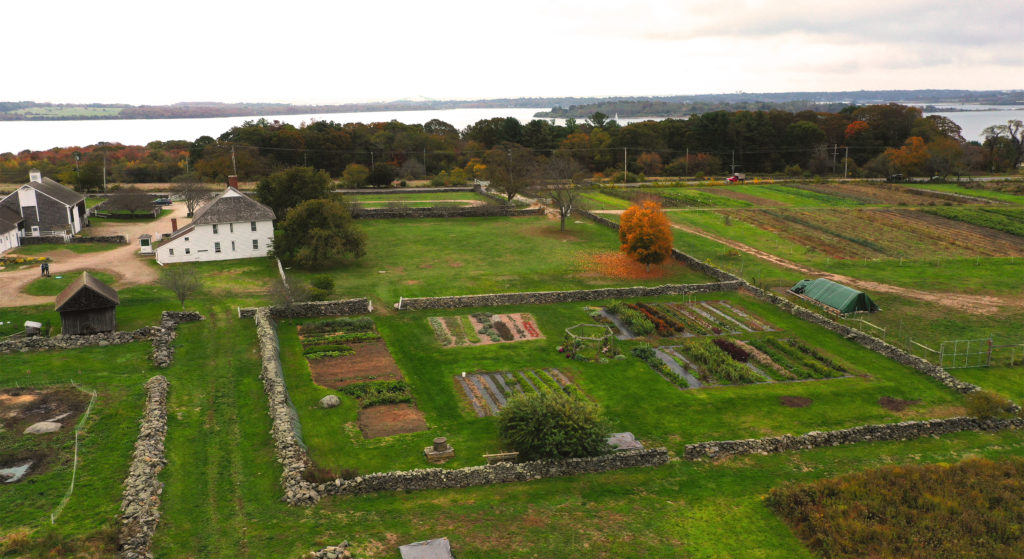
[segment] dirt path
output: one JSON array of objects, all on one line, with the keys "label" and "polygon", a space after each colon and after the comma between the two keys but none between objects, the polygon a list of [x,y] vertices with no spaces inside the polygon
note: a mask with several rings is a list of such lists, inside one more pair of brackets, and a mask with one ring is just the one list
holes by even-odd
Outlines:
[{"label": "dirt path", "polygon": [[[91,236],[125,235],[130,242],[113,250],[79,254],[63,248],[40,254],[51,258],[51,275],[65,275],[86,269],[108,272],[116,278],[114,287],[118,289],[130,286],[155,282],[158,278],[158,273],[149,263],[150,258],[138,255],[138,237],[144,233],[162,233],[171,231],[170,219],[175,218],[179,219],[179,227],[188,222],[186,209],[182,203],[175,203],[170,207],[172,213],[150,222],[136,223],[107,223],[92,226],[87,230]],[[23,293],[25,287],[40,276],[39,267],[33,266],[17,270],[0,272],[0,307],[24,306],[54,303],[54,296],[34,296]]]}]

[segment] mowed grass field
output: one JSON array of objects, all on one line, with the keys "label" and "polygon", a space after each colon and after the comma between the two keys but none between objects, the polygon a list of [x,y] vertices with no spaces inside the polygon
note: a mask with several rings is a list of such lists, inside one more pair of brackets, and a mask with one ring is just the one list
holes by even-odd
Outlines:
[{"label": "mowed grass field", "polygon": [[602,287],[710,282],[710,278],[678,263],[668,262],[646,278],[624,279],[607,274],[594,264],[594,255],[618,254],[619,242],[615,232],[588,222],[569,220],[566,231],[560,231],[558,221],[539,216],[502,219],[489,218],[382,220],[359,220],[358,224],[367,236],[366,256],[348,265],[323,272],[288,270],[289,281],[308,281],[312,276],[327,272],[334,280],[338,297],[370,297],[378,304],[394,305],[402,297],[411,297],[598,288]]}]

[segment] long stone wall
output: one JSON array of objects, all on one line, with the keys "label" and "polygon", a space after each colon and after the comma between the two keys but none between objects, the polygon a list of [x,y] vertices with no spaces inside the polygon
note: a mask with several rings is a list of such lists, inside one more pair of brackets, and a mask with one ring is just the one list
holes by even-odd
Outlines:
[{"label": "long stone wall", "polygon": [[167,427],[167,400],[169,384],[164,376],[154,376],[146,383],[147,397],[138,437],[128,475],[124,483],[119,534],[119,549],[121,557],[127,559],[147,559],[152,557],[148,550],[160,516],[159,507],[163,485],[156,477],[166,465],[164,446]]},{"label": "long stone wall", "polygon": [[787,435],[753,439],[703,442],[685,445],[685,458],[689,460],[712,459],[749,454],[768,454],[874,441],[906,440],[966,431],[997,431],[1011,428],[1018,429],[1024,427],[1024,419],[1016,418],[1003,420],[958,417],[954,418],[884,424],[865,425],[840,430],[820,432],[816,431],[797,436]]},{"label": "long stone wall", "polygon": [[398,195],[422,193],[468,192],[472,192],[478,190],[474,187],[468,186],[459,187],[452,186],[448,187],[418,187],[396,188],[377,188],[347,189],[336,189],[333,191],[345,195],[354,195],[353,201],[357,201],[359,195]]},{"label": "long stone wall", "polygon": [[[336,316],[344,316],[369,313],[373,311],[372,303],[366,298],[352,298],[354,299],[298,303],[268,307],[269,315],[275,319],[302,318]],[[238,308],[239,318],[255,318],[258,308]]]},{"label": "long stone wall", "polygon": [[661,296],[736,290],[741,286],[741,281],[699,284],[671,284],[653,287],[638,286],[634,287],[563,291],[533,292],[524,292],[438,297],[404,298],[395,306],[401,310],[444,309],[509,305],[518,304],[545,304],[589,301],[607,299]]},{"label": "long stone wall", "polygon": [[558,460],[545,460],[520,463],[504,463],[455,469],[433,468],[370,474],[349,480],[337,480],[315,486],[321,495],[357,495],[387,491],[411,491],[435,489],[461,488],[502,483],[523,482],[544,478],[603,472],[626,468],[657,466],[665,464],[669,461],[668,451],[663,448],[617,452],[593,457]]},{"label": "long stone wall", "polygon": [[188,311],[162,311],[160,327],[154,334],[152,338],[153,350],[151,354],[151,358],[155,365],[162,368],[166,368],[172,363],[174,355],[173,341],[176,337],[177,328],[178,324],[203,320],[204,318],[200,313]]},{"label": "long stone wall", "polygon": [[309,506],[318,502],[320,495],[315,486],[303,479],[303,474],[309,465],[309,459],[305,447],[301,444],[298,432],[299,420],[290,402],[280,363],[278,339],[269,307],[258,308],[254,315],[262,364],[260,375],[268,401],[268,412],[272,421],[271,437],[274,441],[277,458],[283,469],[280,481],[284,493],[282,500],[293,506]]},{"label": "long stone wall", "polygon": [[452,218],[475,217],[510,217],[543,215],[543,208],[519,209],[507,206],[485,205],[486,206],[463,207],[433,207],[411,208],[381,208],[367,209],[353,208],[351,212],[353,219],[393,219],[416,218]]}]

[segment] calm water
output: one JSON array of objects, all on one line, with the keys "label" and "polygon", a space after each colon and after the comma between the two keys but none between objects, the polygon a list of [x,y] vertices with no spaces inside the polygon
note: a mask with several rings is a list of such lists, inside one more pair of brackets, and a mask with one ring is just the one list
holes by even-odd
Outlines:
[{"label": "calm water", "polygon": [[[216,137],[233,127],[258,117],[226,117],[220,118],[132,120],[41,121],[0,121],[0,153],[9,152],[16,153],[25,149],[42,150],[58,147],[91,145],[101,141],[118,142],[128,145],[144,145],[152,141],[183,140],[192,141],[203,135]],[[451,124],[460,130],[480,120],[498,117],[514,117],[524,123],[534,119],[533,114],[544,109],[530,108],[489,108],[412,111],[395,111],[266,116],[267,120],[277,120],[295,125],[316,120],[334,121],[339,123],[362,122],[386,122],[394,120],[409,124],[422,124],[436,118]],[[990,110],[962,112],[943,112],[935,113],[949,118],[961,126],[966,140],[982,140],[981,131],[986,127],[1013,119],[1024,120],[1024,107],[985,107]],[[621,118],[620,123],[625,124],[643,119]]]}]

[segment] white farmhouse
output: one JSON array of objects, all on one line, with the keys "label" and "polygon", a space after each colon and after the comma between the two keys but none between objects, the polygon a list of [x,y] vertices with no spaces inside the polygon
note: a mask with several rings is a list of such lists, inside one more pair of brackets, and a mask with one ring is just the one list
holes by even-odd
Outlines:
[{"label": "white farmhouse", "polygon": [[229,187],[195,212],[192,222],[187,226],[175,232],[155,250],[157,262],[161,265],[171,263],[236,259],[266,256],[272,245],[274,212],[269,208],[253,200],[233,187]]}]

